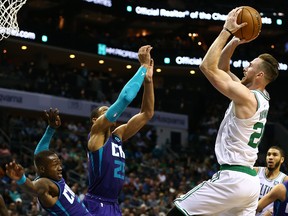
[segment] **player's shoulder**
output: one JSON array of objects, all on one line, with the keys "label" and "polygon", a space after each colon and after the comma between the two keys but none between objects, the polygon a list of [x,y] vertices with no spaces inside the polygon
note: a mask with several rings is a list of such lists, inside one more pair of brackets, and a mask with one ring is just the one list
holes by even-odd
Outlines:
[{"label": "player's shoulder", "polygon": [[33,183],[37,192],[38,195],[43,194],[49,191],[53,188],[58,188],[58,187],[51,179],[43,177],[39,178],[38,178],[33,181]]},{"label": "player's shoulder", "polygon": [[253,168],[257,173],[257,174],[264,168],[266,167],[256,166],[254,166]]},{"label": "player's shoulder", "polygon": [[288,181],[288,177],[285,173],[281,172],[281,175],[284,176],[283,179],[282,183],[283,182],[284,182]]}]

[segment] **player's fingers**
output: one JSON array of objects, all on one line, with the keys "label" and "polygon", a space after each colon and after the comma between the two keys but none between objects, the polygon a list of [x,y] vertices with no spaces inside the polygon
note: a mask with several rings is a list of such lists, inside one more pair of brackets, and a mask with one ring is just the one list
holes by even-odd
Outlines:
[{"label": "player's fingers", "polygon": [[249,23],[246,22],[244,22],[238,25],[241,27],[241,28],[247,25]]},{"label": "player's fingers", "polygon": [[152,57],[150,61],[150,66],[153,67],[154,65],[154,61]]},{"label": "player's fingers", "polygon": [[44,114],[46,118],[49,118],[49,114],[48,114],[47,110],[44,110]]},{"label": "player's fingers", "polygon": [[10,168],[14,169],[16,165],[15,161],[11,161],[8,165],[7,167]]},{"label": "player's fingers", "polygon": [[145,53],[150,51],[151,50],[151,46],[150,45],[146,45],[141,48],[143,48],[142,51],[145,52]]},{"label": "player's fingers", "polygon": [[56,117],[56,121],[57,125],[61,123],[61,120],[59,116],[57,115]]},{"label": "player's fingers", "polygon": [[140,47],[138,52],[140,53],[144,52],[147,48],[148,45],[144,45],[146,46],[142,46]]},{"label": "player's fingers", "polygon": [[151,46],[147,47],[147,52],[150,52],[153,48],[154,47]]},{"label": "player's fingers", "polygon": [[56,108],[55,108],[53,113],[56,115],[60,114],[59,113],[59,110]]},{"label": "player's fingers", "polygon": [[237,8],[239,9],[235,11],[235,16],[238,17],[238,15],[242,12],[242,8]]}]

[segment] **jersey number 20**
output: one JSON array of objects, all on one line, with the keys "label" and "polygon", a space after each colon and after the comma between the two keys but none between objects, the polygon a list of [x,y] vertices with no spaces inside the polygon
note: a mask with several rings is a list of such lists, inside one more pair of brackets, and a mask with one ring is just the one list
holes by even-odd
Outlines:
[{"label": "jersey number 20", "polygon": [[257,131],[251,134],[248,145],[253,148],[256,148],[259,144],[263,135],[264,129],[264,124],[260,122],[256,122],[258,123],[254,124],[253,129]]},{"label": "jersey number 20", "polygon": [[124,180],[125,172],[125,163],[119,160],[115,160],[114,163],[114,164],[118,166],[114,169],[114,178],[119,178],[123,180]]}]

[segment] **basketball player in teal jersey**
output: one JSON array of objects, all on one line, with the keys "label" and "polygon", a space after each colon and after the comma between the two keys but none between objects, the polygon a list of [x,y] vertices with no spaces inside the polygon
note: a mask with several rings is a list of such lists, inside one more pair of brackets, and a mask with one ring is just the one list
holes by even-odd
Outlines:
[{"label": "basketball player in teal jersey", "polygon": [[[121,210],[118,203],[118,197],[123,187],[125,175],[125,154],[122,147],[122,142],[128,139],[137,133],[154,115],[154,96],[153,79],[152,79],[154,63],[150,56],[151,46],[144,46],[139,49],[138,55],[141,66],[134,76],[128,82],[121,91],[117,100],[110,107],[102,106],[91,111],[91,119],[92,125],[90,133],[88,137],[87,153],[88,157],[88,163],[89,183],[87,193],[84,199],[84,203],[92,214],[96,216],[100,215],[105,216],[121,216]],[[120,115],[135,97],[144,81],[144,92],[143,92],[141,108],[140,112],[132,117],[128,122],[119,126],[112,130],[112,128]]]},{"label": "basketball player in teal jersey", "polygon": [[[261,199],[263,197],[276,185],[283,182],[288,180],[288,176],[284,173],[280,171],[281,166],[284,161],[285,157],[285,153],[284,152],[280,147],[276,146],[273,146],[268,149],[266,156],[266,167],[254,167],[259,177],[260,181],[260,194],[259,198]],[[272,212],[273,212],[273,203],[267,205],[262,211],[256,214],[256,216],[265,216],[267,211]]]},{"label": "basketball player in teal jersey", "polygon": [[32,181],[26,177],[24,168],[19,164],[14,161],[6,164],[6,173],[11,179],[16,180],[17,184],[26,192],[38,198],[40,204],[50,215],[67,216],[91,216],[91,215],[83,203],[79,198],[65,182],[62,176],[62,164],[57,154],[49,150],[50,141],[55,131],[61,124],[61,120],[59,116],[59,112],[57,109],[53,110],[50,108],[49,112],[45,112],[49,124],[43,136],[39,142],[34,152],[34,163],[38,176],[35,180]]},{"label": "basketball player in teal jersey", "polygon": [[[90,139],[88,144],[89,170],[89,188],[84,200],[87,206],[88,210],[93,212],[93,215],[121,215],[121,211],[119,208],[117,198],[124,182],[125,160],[125,155],[122,149],[122,140],[125,140],[137,133],[152,117],[154,113],[154,106],[153,71],[154,63],[150,56],[151,46],[147,45],[140,48],[138,52],[139,61],[141,66],[136,73],[123,88],[116,102],[109,107],[103,106],[92,111],[91,116],[91,120],[93,124],[89,135]],[[110,128],[115,125],[115,122],[125,109],[136,96],[143,82],[144,80],[144,91],[140,113],[132,117],[127,123],[120,126],[111,133]],[[46,114],[49,121],[49,125],[35,150],[34,155],[48,149],[50,141],[55,131],[61,124],[57,109],[54,110],[50,109]],[[113,160],[110,165],[109,160]],[[104,141],[106,143],[104,148]]]},{"label": "basketball player in teal jersey", "polygon": [[215,146],[215,153],[221,169],[210,180],[205,181],[174,201],[175,205],[167,215],[172,216],[187,215],[185,216],[200,215],[255,216],[260,189],[260,183],[256,172],[253,167],[257,159],[258,148],[263,132],[269,107],[269,97],[265,89],[266,85],[277,78],[278,74],[278,63],[275,58],[268,54],[263,54],[254,59],[248,66],[244,68],[244,76],[241,81],[235,75],[230,72],[230,61],[234,51],[237,46],[245,41],[234,38],[226,45],[228,40],[234,32],[247,24],[245,23],[237,24],[237,17],[242,9],[236,8],[229,12],[222,31],[210,47],[201,64],[200,69],[214,87],[220,92],[231,100],[231,102],[226,112],[218,131]]},{"label": "basketball player in teal jersey", "polygon": [[17,182],[17,183],[25,192],[37,197],[41,206],[46,210],[49,215],[66,216],[68,215],[73,216],[91,216],[91,215],[83,203],[79,198],[65,182],[65,181],[62,177],[62,165],[60,160],[56,153],[52,151],[48,150],[44,150],[37,154],[34,160],[37,171],[38,177],[32,181],[25,177],[25,171],[23,167],[19,164],[14,161],[6,165],[6,172],[9,177]]}]

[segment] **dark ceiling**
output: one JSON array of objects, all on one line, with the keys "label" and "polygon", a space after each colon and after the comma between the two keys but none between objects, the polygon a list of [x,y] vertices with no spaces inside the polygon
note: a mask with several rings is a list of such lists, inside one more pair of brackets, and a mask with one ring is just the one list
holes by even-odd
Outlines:
[{"label": "dark ceiling", "polygon": [[[212,22],[192,20],[163,19],[146,17],[133,14],[124,13],[127,5],[134,6],[138,4],[142,6],[157,8],[156,7],[181,10],[201,10],[209,12],[216,11],[226,14],[233,8],[240,5],[235,1],[223,0],[216,1],[190,0],[143,0],[139,1],[133,0],[114,0],[112,9],[81,0],[27,0],[27,3],[20,10],[18,14],[18,21],[20,28],[49,36],[48,43],[44,44],[39,41],[33,43],[28,40],[22,40],[12,37],[1,42],[2,48],[10,48],[14,61],[20,61],[26,58],[33,58],[41,52],[45,53],[51,62],[60,63],[71,64],[76,67],[85,62],[86,66],[92,69],[108,71],[108,68],[113,68],[112,72],[119,73],[124,72],[126,63],[132,63],[137,67],[137,61],[124,62],[120,59],[98,56],[95,50],[98,42],[106,43],[112,46],[137,52],[138,48],[142,45],[147,44],[151,44],[154,48],[152,53],[156,59],[155,64],[160,67],[165,74],[185,74],[189,72],[190,67],[173,67],[163,66],[162,62],[157,61],[157,57],[161,57],[167,53],[191,53],[195,52],[203,57],[208,48],[222,28],[224,22]],[[246,46],[247,48],[244,53],[250,48],[255,52],[254,46],[261,46],[270,51],[272,44],[276,44],[273,52],[280,56],[284,53],[283,49],[287,36],[287,19],[288,1],[283,0],[279,1],[274,0],[271,6],[271,0],[253,0],[251,1],[241,1],[241,5],[250,5],[266,15],[272,16],[276,12],[280,12],[284,14],[284,23],[283,27],[271,26],[263,26],[261,34],[257,40]],[[28,42],[29,48],[24,54],[19,51],[19,46]],[[73,60],[67,58],[69,52],[77,52],[77,58]],[[192,39],[187,34],[193,32],[198,33],[198,37]],[[105,65],[98,65],[98,60],[104,58],[106,61]],[[181,46],[177,47],[174,42],[181,43]],[[201,41],[201,47],[196,43]]]}]

